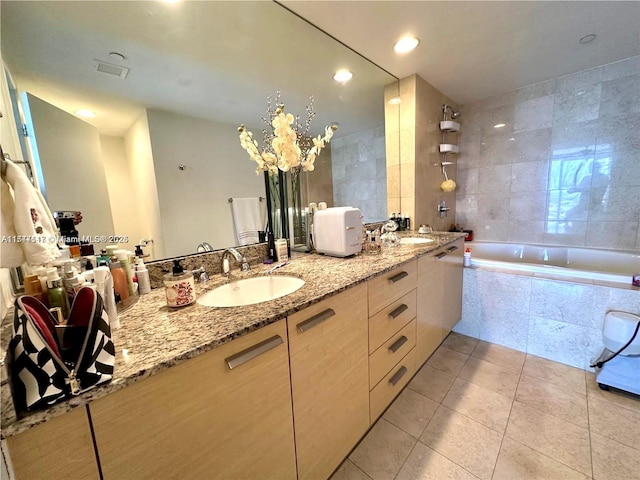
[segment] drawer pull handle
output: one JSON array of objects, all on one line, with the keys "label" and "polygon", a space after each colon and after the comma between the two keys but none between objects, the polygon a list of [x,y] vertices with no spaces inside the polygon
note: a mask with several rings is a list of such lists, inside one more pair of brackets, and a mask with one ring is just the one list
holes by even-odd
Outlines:
[{"label": "drawer pull handle", "polygon": [[391,353],[395,353],[398,350],[408,341],[407,337],[403,335],[402,337],[401,337],[388,348],[388,349]]},{"label": "drawer pull handle", "polygon": [[244,350],[225,359],[229,369],[231,370],[244,364],[266,352],[284,343],[283,340],[279,335],[276,335]]},{"label": "drawer pull handle", "polygon": [[327,309],[322,312],[298,324],[297,327],[300,333],[303,333],[332,317],[335,315],[335,311],[332,309]]},{"label": "drawer pull handle", "polygon": [[388,315],[391,319],[395,319],[409,308],[406,304],[401,304],[401,305],[388,314]]},{"label": "drawer pull handle", "polygon": [[447,251],[450,252],[456,251],[459,247],[455,246],[452,246],[448,248]]},{"label": "drawer pull handle", "polygon": [[403,271],[393,276],[388,279],[390,283],[395,283],[400,280],[408,276],[409,275],[407,272]]},{"label": "drawer pull handle", "polygon": [[402,366],[391,378],[388,382],[393,386],[395,386],[408,371],[407,367]]},{"label": "drawer pull handle", "polygon": [[447,253],[449,252],[442,252],[434,256],[437,258],[440,259],[449,254]]}]

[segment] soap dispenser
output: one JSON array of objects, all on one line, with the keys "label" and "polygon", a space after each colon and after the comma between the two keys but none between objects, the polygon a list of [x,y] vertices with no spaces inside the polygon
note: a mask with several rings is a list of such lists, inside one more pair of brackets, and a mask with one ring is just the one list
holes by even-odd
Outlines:
[{"label": "soap dispenser", "polygon": [[167,304],[170,307],[180,307],[192,304],[196,300],[194,278],[192,272],[185,272],[180,263],[181,259],[176,259],[171,273],[164,275],[164,281]]}]

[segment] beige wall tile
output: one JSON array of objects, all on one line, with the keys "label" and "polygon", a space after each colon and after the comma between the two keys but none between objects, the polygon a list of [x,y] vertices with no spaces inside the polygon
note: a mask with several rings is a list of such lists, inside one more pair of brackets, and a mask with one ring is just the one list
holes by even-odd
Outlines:
[{"label": "beige wall tile", "polygon": [[586,480],[590,478],[577,471],[570,468],[524,445],[509,438],[504,438],[492,480]]},{"label": "beige wall tile", "polygon": [[565,421],[559,418],[542,412],[515,400],[512,410],[506,432],[506,437],[511,438],[572,468],[586,475],[591,476],[591,450],[588,430]]},{"label": "beige wall tile", "polygon": [[502,438],[501,434],[479,423],[446,407],[440,406],[421,437],[421,441],[431,448],[480,478],[485,479],[490,479],[492,474]]}]

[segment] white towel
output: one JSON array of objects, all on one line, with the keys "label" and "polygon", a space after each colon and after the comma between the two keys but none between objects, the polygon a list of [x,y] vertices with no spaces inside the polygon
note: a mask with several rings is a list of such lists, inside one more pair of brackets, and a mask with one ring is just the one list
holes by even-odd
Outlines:
[{"label": "white towel", "polygon": [[237,239],[239,245],[247,245],[260,242],[258,232],[264,230],[264,218],[258,197],[251,197],[249,198],[233,198],[231,206],[232,208],[232,213]]},{"label": "white towel", "polygon": [[[23,240],[18,243],[10,242],[2,244],[2,252],[0,263],[2,267],[18,267],[22,262],[16,264],[21,258],[13,246],[17,245],[22,251],[22,260],[31,265],[40,265],[49,263],[60,256],[60,252],[57,247],[58,230],[52,215],[42,195],[32,184],[22,169],[11,162],[7,162],[6,175],[4,179],[14,192],[11,204],[11,193],[3,181],[2,190],[2,220],[0,224],[2,229],[1,233],[5,240],[11,240],[14,235]],[[10,207],[5,211],[5,201]]]}]

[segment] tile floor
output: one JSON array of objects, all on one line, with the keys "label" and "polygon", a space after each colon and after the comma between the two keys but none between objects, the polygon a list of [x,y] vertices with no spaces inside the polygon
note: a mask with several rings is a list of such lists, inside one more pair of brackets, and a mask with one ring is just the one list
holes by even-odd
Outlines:
[{"label": "tile floor", "polygon": [[558,480],[563,479],[640,480],[640,400],[636,396],[600,391],[592,373],[461,335],[452,332],[336,472],[330,480],[412,480],[477,479],[512,480],[523,479]]}]

